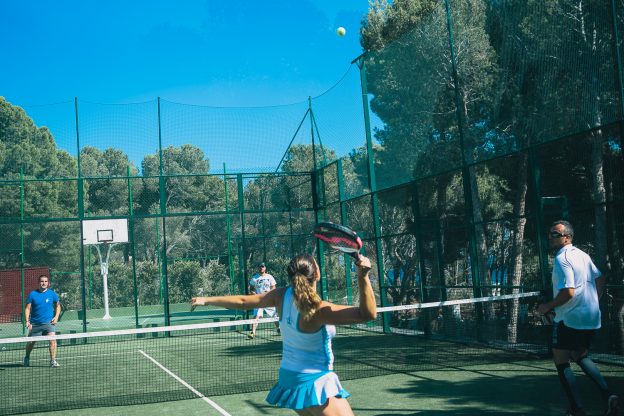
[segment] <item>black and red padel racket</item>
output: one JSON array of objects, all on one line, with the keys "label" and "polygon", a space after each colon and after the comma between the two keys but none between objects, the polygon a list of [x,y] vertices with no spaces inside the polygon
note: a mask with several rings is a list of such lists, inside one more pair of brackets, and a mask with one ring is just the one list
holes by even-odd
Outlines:
[{"label": "black and red padel racket", "polygon": [[314,236],[329,245],[334,249],[344,252],[356,259],[359,259],[359,252],[362,247],[362,242],[356,232],[346,226],[329,222],[320,222],[314,228]]}]

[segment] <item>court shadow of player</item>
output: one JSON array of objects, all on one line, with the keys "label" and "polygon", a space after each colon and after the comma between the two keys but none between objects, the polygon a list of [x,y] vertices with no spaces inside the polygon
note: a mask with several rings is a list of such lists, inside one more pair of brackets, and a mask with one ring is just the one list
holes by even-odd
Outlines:
[{"label": "court shadow of player", "polygon": [[374,414],[374,416],[440,416],[444,415],[463,416],[473,416],[477,415],[481,416],[494,415],[501,415],[500,411],[490,412],[480,409],[476,411],[474,410],[468,410],[464,411],[460,410],[442,410],[436,411],[422,410],[405,413],[400,412],[390,412],[379,410],[382,413],[370,413],[376,410],[374,409],[358,408],[354,406],[354,413],[359,414],[358,412],[366,412],[366,414]]},{"label": "court shadow of player", "polygon": [[14,368],[23,367],[23,364],[21,363],[3,363],[1,364],[0,365],[0,370],[4,370],[10,368]]},{"label": "court shadow of player", "polygon": [[421,411],[404,413],[402,411],[394,412],[396,411],[389,412],[385,411],[385,412],[381,409],[377,409],[359,408],[354,405],[353,410],[355,414],[359,414],[361,412],[366,412],[366,414],[372,414],[373,411],[377,410],[383,413],[374,413],[375,416],[422,416],[425,414]]},{"label": "court shadow of player", "polygon": [[243,401],[247,404],[246,405],[252,408],[253,408],[261,414],[263,414],[270,415],[275,413],[276,407],[265,403],[264,402],[260,403],[257,402],[253,400],[252,400],[247,399]]},{"label": "court shadow of player", "polygon": [[[559,392],[560,387],[555,373],[548,367],[548,360],[532,360],[530,361],[510,361],[506,364],[474,365],[467,363],[460,367],[430,370],[423,370],[393,378],[395,386],[386,388],[386,393],[403,398],[396,400],[402,404],[413,403],[418,412],[407,413],[421,416],[430,415],[434,416],[495,415],[511,414],[518,415],[540,415],[544,416],[561,415],[567,404],[557,397],[553,398],[551,392]],[[592,393],[595,388],[586,377],[579,377],[578,384],[587,409],[594,414],[603,410],[603,404]],[[623,386],[622,373],[621,369],[612,369],[605,374],[614,391],[621,391]],[[386,410],[374,414],[378,416],[394,416],[401,415],[402,408],[394,412]],[[438,408],[443,404],[444,409]],[[391,385],[389,380],[386,385]]]}]

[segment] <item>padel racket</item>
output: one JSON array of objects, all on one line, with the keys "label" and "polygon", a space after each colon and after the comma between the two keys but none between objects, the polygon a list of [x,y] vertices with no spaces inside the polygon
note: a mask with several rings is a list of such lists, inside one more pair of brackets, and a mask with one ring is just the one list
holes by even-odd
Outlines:
[{"label": "padel racket", "polygon": [[[542,322],[542,324],[547,326],[549,325],[553,325],[555,316],[555,312],[554,310],[550,310],[545,314],[540,314],[540,318]],[[546,293],[542,290],[541,295],[539,301],[541,303],[545,303],[548,301],[548,297]]]},{"label": "padel racket", "polygon": [[334,249],[348,254],[357,260],[359,257],[359,252],[362,247],[362,242],[357,233],[348,227],[342,225],[329,222],[320,222],[314,228],[314,236],[327,244]]},{"label": "padel racket", "polygon": [[544,326],[545,325],[552,325],[554,324],[555,312],[552,310],[543,315],[540,315],[541,320]]}]

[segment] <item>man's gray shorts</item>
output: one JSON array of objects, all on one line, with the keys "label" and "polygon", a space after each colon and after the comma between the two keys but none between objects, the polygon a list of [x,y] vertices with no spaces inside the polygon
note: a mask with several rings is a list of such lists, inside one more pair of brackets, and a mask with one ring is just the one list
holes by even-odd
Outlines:
[{"label": "man's gray shorts", "polygon": [[42,323],[40,324],[32,324],[32,328],[28,336],[44,336],[49,334],[50,333],[56,333],[55,325],[53,325],[50,323]]}]

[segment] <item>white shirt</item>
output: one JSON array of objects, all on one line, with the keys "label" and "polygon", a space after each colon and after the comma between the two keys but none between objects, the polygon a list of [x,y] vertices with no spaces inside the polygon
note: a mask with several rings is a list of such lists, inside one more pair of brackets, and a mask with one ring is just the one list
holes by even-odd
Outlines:
[{"label": "white shirt", "polygon": [[299,331],[299,312],[296,307],[294,300],[292,287],[288,287],[284,294],[282,304],[282,315],[279,319],[283,342],[281,368],[292,371],[303,373],[312,373],[333,370],[333,363],[334,359],[331,340],[336,334],[336,329],[334,325],[324,325],[317,331],[313,333],[307,333]]},{"label": "white shirt", "polygon": [[254,290],[255,294],[261,294],[270,291],[272,287],[276,285],[276,281],[272,275],[267,273],[262,274],[264,275],[255,274],[250,281],[249,284]]},{"label": "white shirt", "polygon": [[597,329],[601,327],[601,316],[595,282],[601,273],[586,253],[572,245],[566,245],[556,253],[552,275],[553,293],[555,297],[563,288],[574,288],[574,295],[568,302],[555,308],[555,322],[563,321],[567,327],[578,329]]}]

